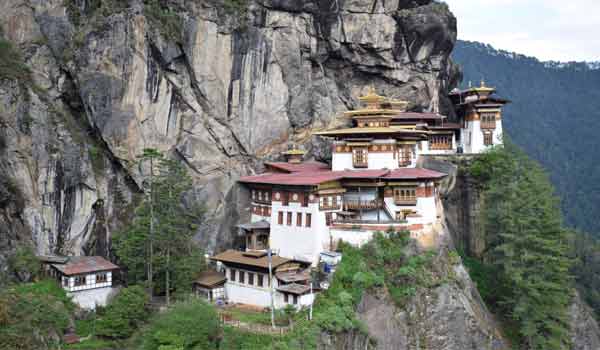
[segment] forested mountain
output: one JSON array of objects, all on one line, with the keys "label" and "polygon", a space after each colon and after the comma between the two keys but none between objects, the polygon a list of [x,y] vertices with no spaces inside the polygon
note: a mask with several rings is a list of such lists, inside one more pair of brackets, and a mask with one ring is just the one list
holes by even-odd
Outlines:
[{"label": "forested mountain", "polygon": [[562,201],[561,205],[567,225],[598,235],[600,231],[600,222],[596,219],[600,214],[600,166],[596,152],[600,147],[600,139],[596,133],[600,128],[600,71],[597,63],[572,63],[542,62],[534,58],[495,49],[488,45],[474,42],[458,41],[453,54],[455,61],[461,65],[464,73],[463,86],[468,86],[469,82],[479,85],[482,79],[498,89],[498,93],[513,102],[505,108],[504,125],[510,138],[547,169]]}]

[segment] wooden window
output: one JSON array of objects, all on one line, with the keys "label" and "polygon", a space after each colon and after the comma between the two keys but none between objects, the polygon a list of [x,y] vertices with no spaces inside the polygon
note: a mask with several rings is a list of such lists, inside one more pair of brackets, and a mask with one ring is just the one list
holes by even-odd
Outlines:
[{"label": "wooden window", "polygon": [[333,220],[332,219],[332,213],[328,212],[329,213],[325,213],[326,223],[327,226],[330,226],[331,225]]},{"label": "wooden window", "polygon": [[264,275],[260,274],[257,274],[257,284],[259,287],[263,287],[264,283]]},{"label": "wooden window", "polygon": [[429,148],[433,150],[451,150],[452,148],[452,135],[430,135],[429,138]]},{"label": "wooden window", "polygon": [[287,293],[284,293],[284,303],[288,303],[289,302],[289,298]]},{"label": "wooden window", "polygon": [[290,193],[288,192],[282,192],[282,205],[284,206],[288,206],[289,204]]},{"label": "wooden window", "polygon": [[105,273],[99,273],[101,274],[96,274],[96,283],[103,283],[107,282],[107,274]]},{"label": "wooden window", "polygon": [[483,133],[484,139],[484,145],[488,146],[493,145],[493,133],[491,132],[485,132]]},{"label": "wooden window", "polygon": [[230,269],[230,279],[233,283],[234,282],[236,281],[236,270],[234,269]]},{"label": "wooden window", "polygon": [[298,301],[298,297],[297,295],[293,295],[293,304],[296,305],[297,305]]},{"label": "wooden window", "polygon": [[367,148],[363,147],[359,148],[353,148],[353,163],[354,167],[359,168],[364,168],[368,167],[368,152]]},{"label": "wooden window", "polygon": [[254,285],[254,273],[250,273],[249,271],[248,276],[248,284],[250,285]]},{"label": "wooden window", "polygon": [[63,277],[62,280],[63,287],[69,287],[69,278],[67,277]]},{"label": "wooden window", "polygon": [[394,191],[394,199],[396,204],[405,205],[412,205],[416,204],[416,188],[410,188],[406,187],[408,188],[395,188]]},{"label": "wooden window", "polygon": [[312,221],[311,223],[312,218],[312,214],[308,213],[306,215],[306,219],[305,226],[307,227],[311,227]]},{"label": "wooden window", "polygon": [[495,129],[496,125],[496,113],[481,113],[480,116],[481,128],[484,129]]},{"label": "wooden window", "polygon": [[81,286],[86,284],[86,276],[76,276],[75,279],[75,286]]},{"label": "wooden window", "polygon": [[310,194],[308,193],[303,193],[302,200],[302,207],[308,207],[309,202],[309,198]]},{"label": "wooden window", "polygon": [[297,219],[296,226],[301,227],[302,225],[302,213],[297,213]]},{"label": "wooden window", "polygon": [[245,284],[245,272],[240,270],[239,273],[239,277],[238,282],[243,284],[244,282]]},{"label": "wooden window", "polygon": [[398,156],[399,166],[402,167],[408,166],[411,164],[412,156],[412,151],[410,146],[402,146],[398,148]]},{"label": "wooden window", "polygon": [[283,214],[285,214],[281,211],[279,211],[278,214],[278,223],[279,225],[283,225]]},{"label": "wooden window", "polygon": [[287,225],[290,226],[292,225],[292,212],[287,212]]}]

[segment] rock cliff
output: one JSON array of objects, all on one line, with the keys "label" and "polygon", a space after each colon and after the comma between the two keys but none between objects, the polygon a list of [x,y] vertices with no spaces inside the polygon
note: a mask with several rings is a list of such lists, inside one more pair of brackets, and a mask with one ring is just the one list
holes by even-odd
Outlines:
[{"label": "rock cliff", "polygon": [[194,177],[195,188],[188,198],[204,204],[207,213],[197,239],[210,250],[232,243],[232,226],[249,213],[237,203],[236,178],[259,170],[263,159],[273,159],[292,142],[304,145],[313,157],[326,160],[328,147],[309,137],[311,131],[331,124],[336,114],[356,106],[355,97],[370,84],[386,95],[410,100],[413,110],[439,110],[453,114],[444,93],[455,84],[459,72],[448,58],[456,39],[456,21],[445,5],[433,1],[329,0],[294,1],[290,0],[139,0],[123,1],[53,0],[5,0],[0,5],[0,24],[4,37],[22,51],[24,62],[33,69],[30,81],[1,80],[0,86],[2,139],[6,141],[0,151],[3,192],[20,200],[2,204],[0,257],[20,240],[32,241],[40,253],[107,254],[111,235],[130,213],[145,172],[134,165],[143,148],[154,147],[185,163]]}]

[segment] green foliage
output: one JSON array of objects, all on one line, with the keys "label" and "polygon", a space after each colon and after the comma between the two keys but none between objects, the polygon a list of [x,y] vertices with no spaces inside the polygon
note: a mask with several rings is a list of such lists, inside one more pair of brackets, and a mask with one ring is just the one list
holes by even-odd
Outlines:
[{"label": "green foliage", "polygon": [[8,262],[9,269],[16,278],[21,282],[28,282],[39,276],[40,272],[40,262],[35,255],[32,247],[28,245],[18,246],[13,254],[9,257]]},{"label": "green foliage", "polygon": [[80,2],[76,0],[64,0],[62,5],[66,7],[71,22],[76,26],[80,26],[90,22],[89,19],[94,16],[108,17],[114,14],[124,11],[128,6],[128,0],[89,0],[84,2]]},{"label": "green foliage", "polygon": [[577,232],[572,234],[571,254],[575,262],[572,268],[572,273],[575,277],[577,289],[587,303],[594,309],[597,320],[600,320],[600,242],[592,236],[584,233]]},{"label": "green foliage", "polygon": [[159,0],[144,0],[144,13],[151,25],[157,27],[163,36],[169,39],[177,41],[181,41],[183,32],[183,22],[179,14],[175,11],[163,1]]},{"label": "green foliage", "polygon": [[186,170],[180,163],[163,158],[156,150],[146,149],[140,159],[140,166],[150,165],[150,175],[146,184],[147,194],[135,212],[135,217],[130,225],[115,235],[113,245],[119,261],[126,269],[127,282],[134,284],[149,280],[150,263],[152,267],[152,279],[164,281],[160,284],[153,284],[153,290],[163,293],[169,293],[174,290],[185,294],[190,290],[192,282],[203,267],[203,253],[193,242],[193,238],[201,212],[198,208],[186,208],[183,203],[183,195],[192,188],[191,180]]},{"label": "green foliage", "polygon": [[177,349],[185,350],[200,349],[216,349],[221,337],[219,321],[215,308],[202,301],[196,299],[179,303],[167,312],[158,316],[152,320],[148,327],[142,334],[142,344],[141,349],[146,350],[154,350]]},{"label": "green foliage", "polygon": [[126,338],[131,336],[142,322],[146,321],[149,315],[148,305],[149,298],[143,288],[139,286],[131,286],[120,291],[113,301],[107,306],[103,316],[98,321],[98,327],[97,334],[109,338]]},{"label": "green foliage", "polygon": [[105,160],[104,152],[101,147],[100,147],[93,144],[88,146],[88,152],[92,165],[95,175],[101,175],[104,171],[106,167]]},{"label": "green foliage", "polygon": [[4,38],[0,37],[0,79],[6,79],[17,80],[22,83],[31,81],[31,70],[24,62],[20,51],[14,47],[12,43]]},{"label": "green foliage", "polygon": [[54,281],[42,281],[36,283],[24,284],[8,288],[0,292],[0,348],[8,350],[24,350],[45,348],[56,343],[50,336],[54,334],[55,336],[62,335],[69,325],[70,315],[75,307],[62,288]]},{"label": "green foliage", "polygon": [[569,344],[568,308],[571,298],[571,291],[569,271],[571,261],[568,256],[568,232],[561,227],[561,218],[558,200],[554,195],[552,186],[540,167],[508,141],[505,146],[480,156],[472,164],[471,173],[483,182],[484,192],[483,223],[489,250],[487,258],[498,272],[494,287],[485,285],[485,289],[494,289],[498,295],[498,306],[503,313],[510,316],[519,326],[522,346],[529,349],[566,349]]}]

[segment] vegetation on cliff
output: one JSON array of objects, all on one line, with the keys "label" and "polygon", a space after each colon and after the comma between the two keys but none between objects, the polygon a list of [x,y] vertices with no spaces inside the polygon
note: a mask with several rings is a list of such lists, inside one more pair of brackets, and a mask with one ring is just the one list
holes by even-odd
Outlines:
[{"label": "vegetation on cliff", "polygon": [[571,277],[569,271],[572,262],[569,256],[569,232],[562,227],[559,203],[552,186],[540,166],[529,158],[515,146],[507,142],[506,146],[495,149],[475,159],[470,169],[472,175],[482,183],[484,195],[483,222],[488,248],[484,261],[487,274],[496,277],[492,279],[486,278],[486,290],[484,294],[503,315],[514,323],[518,330],[518,347],[529,349],[567,349],[570,343],[569,332],[568,308],[572,297]]},{"label": "vegetation on cliff", "polygon": [[53,348],[60,343],[60,336],[70,327],[74,306],[64,290],[53,281],[42,281],[34,283],[23,284],[0,291],[0,349],[11,350],[35,350]]},{"label": "vegetation on cliff", "polygon": [[[171,291],[179,291],[185,293],[191,290],[192,282],[203,267],[203,253],[192,241],[196,226],[201,217],[201,210],[185,207],[184,196],[191,188],[191,180],[186,170],[180,163],[167,159],[154,150],[146,150],[140,161],[139,167],[148,166],[151,176],[146,184],[147,194],[135,212],[135,217],[129,226],[115,235],[113,244],[118,261],[125,270],[127,282],[131,284],[145,284],[153,291],[166,294],[168,304]],[[154,284],[157,280],[162,282]]]}]

